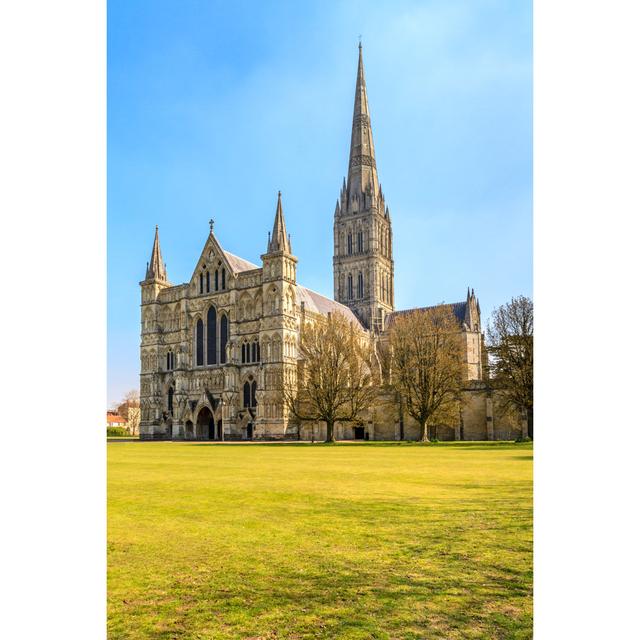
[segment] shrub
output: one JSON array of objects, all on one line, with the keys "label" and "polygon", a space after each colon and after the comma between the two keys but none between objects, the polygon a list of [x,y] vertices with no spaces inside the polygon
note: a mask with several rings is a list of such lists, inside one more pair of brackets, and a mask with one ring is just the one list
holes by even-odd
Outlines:
[{"label": "shrub", "polygon": [[107,437],[130,436],[129,432],[126,428],[122,427],[107,427]]},{"label": "shrub", "polygon": [[533,441],[528,436],[522,437],[522,435],[518,435],[514,441],[516,443],[525,443]]}]

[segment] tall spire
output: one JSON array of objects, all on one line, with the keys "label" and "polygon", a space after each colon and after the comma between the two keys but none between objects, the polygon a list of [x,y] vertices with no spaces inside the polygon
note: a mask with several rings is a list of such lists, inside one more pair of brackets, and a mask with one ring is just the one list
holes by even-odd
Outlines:
[{"label": "tall spire", "polygon": [[374,195],[378,196],[379,186],[375,159],[375,155],[367,95],[361,43],[360,44],[354,106],[351,142],[347,184],[347,190],[350,197],[364,193],[370,184]]},{"label": "tall spire", "polygon": [[162,260],[159,237],[158,227],[156,224],[154,241],[152,250],[151,259],[147,266],[146,278],[147,280],[154,279],[160,280],[166,283],[167,279],[166,267]]},{"label": "tall spire", "polygon": [[270,237],[268,245],[268,253],[283,251],[287,253],[291,253],[290,239],[287,235],[281,200],[281,192],[278,190],[278,196],[277,207],[274,221],[273,230]]},{"label": "tall spire", "polygon": [[360,43],[358,55],[358,63],[347,181],[343,181],[334,215],[334,298],[351,309],[366,328],[379,332],[383,329],[386,315],[394,310],[394,270],[391,221],[383,192],[378,179],[363,60],[362,47]]}]

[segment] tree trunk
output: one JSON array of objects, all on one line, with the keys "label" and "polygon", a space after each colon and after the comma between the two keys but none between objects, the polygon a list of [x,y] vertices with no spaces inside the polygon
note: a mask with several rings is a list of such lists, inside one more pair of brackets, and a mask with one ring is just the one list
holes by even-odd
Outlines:
[{"label": "tree trunk", "polygon": [[334,429],[334,422],[332,421],[327,421],[326,423],[327,429],[326,434],[326,438],[325,442],[329,443],[331,442],[335,442]]},{"label": "tree trunk", "polygon": [[527,419],[528,437],[532,439],[533,439],[533,428],[534,426],[533,407],[532,407],[527,410]]},{"label": "tree trunk", "polygon": [[420,422],[420,441],[423,442],[429,442],[427,426],[426,420],[422,422]]}]

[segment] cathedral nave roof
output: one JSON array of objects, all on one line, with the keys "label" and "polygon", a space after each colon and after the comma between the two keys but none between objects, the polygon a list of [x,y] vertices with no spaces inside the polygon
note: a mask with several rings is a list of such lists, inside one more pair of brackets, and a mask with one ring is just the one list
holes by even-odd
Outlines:
[{"label": "cathedral nave roof", "polygon": [[336,312],[341,314],[349,321],[357,324],[362,329],[362,325],[351,309],[344,305],[336,301],[326,297],[297,283],[296,287],[297,301],[299,305],[303,301],[306,309],[319,314],[328,315],[328,313]]},{"label": "cathedral nave roof", "polygon": [[413,308],[395,311],[387,314],[385,322],[385,330],[389,329],[395,319],[399,316],[408,314],[414,312],[426,312],[438,308],[450,308],[456,318],[461,324],[465,322],[467,307],[467,301],[462,302],[450,303],[443,303],[436,305],[426,306],[428,307]]},{"label": "cathedral nave roof", "polygon": [[254,264],[249,261],[235,255],[225,250],[224,251],[225,256],[235,273],[259,269],[260,267]]}]

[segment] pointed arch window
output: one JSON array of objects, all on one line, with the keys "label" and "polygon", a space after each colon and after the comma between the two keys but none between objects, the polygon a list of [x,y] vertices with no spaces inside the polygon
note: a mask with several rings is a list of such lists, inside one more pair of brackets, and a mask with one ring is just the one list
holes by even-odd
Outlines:
[{"label": "pointed arch window", "polygon": [[216,344],[217,340],[217,328],[216,324],[217,320],[217,315],[216,310],[212,305],[207,312],[207,365],[216,364],[217,362]]},{"label": "pointed arch window", "polygon": [[204,342],[204,327],[202,319],[198,319],[196,326],[196,366],[203,366]]},{"label": "pointed arch window", "polygon": [[228,320],[227,315],[223,314],[220,320],[220,363],[223,364],[227,362],[227,356],[226,352],[228,339]]},{"label": "pointed arch window", "polygon": [[174,355],[173,351],[169,351],[167,352],[166,361],[166,367],[168,371],[173,370],[174,368]]},{"label": "pointed arch window", "polygon": [[223,267],[221,271],[221,289],[224,290],[226,289],[226,269]]},{"label": "pointed arch window", "polygon": [[168,413],[172,415],[173,413],[173,403],[174,391],[173,387],[169,387],[168,392]]},{"label": "pointed arch window", "polygon": [[255,407],[257,406],[256,395],[257,386],[257,382],[254,380],[251,384],[251,407]]},{"label": "pointed arch window", "polygon": [[244,343],[243,342],[241,349],[241,362],[244,363],[246,362],[246,346],[248,346]]},{"label": "pointed arch window", "polygon": [[210,274],[208,270],[206,273],[206,292],[209,293],[210,291]]},{"label": "pointed arch window", "polygon": [[363,298],[364,296],[364,291],[363,274],[360,272],[358,275],[357,290],[358,298]]},{"label": "pointed arch window", "polygon": [[260,362],[260,344],[258,341],[256,344],[257,357],[256,361],[259,362]]},{"label": "pointed arch window", "polygon": [[199,278],[199,292],[201,295],[204,291],[204,276],[201,272]]},{"label": "pointed arch window", "polygon": [[353,246],[352,239],[352,235],[350,232],[347,237],[347,252],[350,256],[352,253]]},{"label": "pointed arch window", "polygon": [[363,251],[363,233],[362,231],[358,231],[357,236],[357,249],[358,253],[362,253]]},{"label": "pointed arch window", "polygon": [[256,342],[253,342],[251,346],[251,360],[252,362],[256,362],[257,353],[256,350]]},{"label": "pointed arch window", "polygon": [[353,278],[351,273],[350,275],[349,273],[347,281],[348,279],[347,289],[348,299],[351,300],[353,299]]},{"label": "pointed arch window", "polygon": [[214,287],[215,291],[218,291],[219,289],[219,273],[217,269],[216,270],[214,276]]},{"label": "pointed arch window", "polygon": [[246,408],[250,406],[251,396],[251,387],[249,382],[248,381],[244,383],[243,390],[243,408],[244,406]]}]

